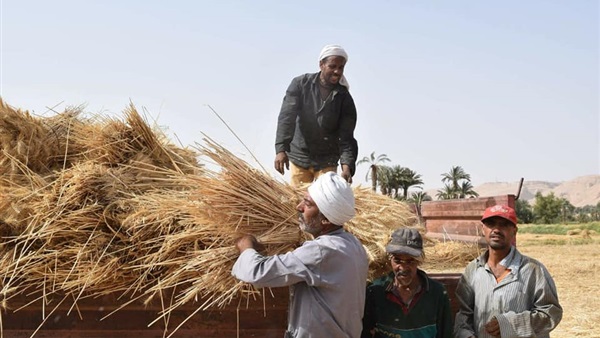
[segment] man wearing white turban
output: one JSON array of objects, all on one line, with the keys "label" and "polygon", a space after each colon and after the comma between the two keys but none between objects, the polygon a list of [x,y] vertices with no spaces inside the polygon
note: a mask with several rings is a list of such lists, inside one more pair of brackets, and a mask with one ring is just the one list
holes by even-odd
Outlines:
[{"label": "man wearing white turban", "polygon": [[358,145],[354,135],[357,117],[355,104],[349,92],[349,86],[344,74],[344,69],[349,57],[346,52],[340,45],[327,45],[321,51],[319,58],[319,72],[306,74],[294,78],[288,88],[282,104],[278,120],[275,146],[276,152],[275,169],[282,174],[289,168],[291,176],[291,185],[297,186],[303,183],[310,183],[324,172],[337,171],[338,161],[341,166],[341,176],[351,184],[355,169],[355,165],[358,152]]},{"label": "man wearing white turban", "polygon": [[343,224],[354,216],[354,196],[351,187],[339,174],[329,172],[320,176],[309,188],[303,199],[298,206],[300,228],[314,236],[313,240],[306,241],[303,245],[285,254],[264,257],[255,250],[261,246],[253,235],[246,235],[239,239],[236,244],[240,254],[232,269],[232,275],[257,287],[277,287],[290,286],[289,318],[285,338],[310,337],[361,337],[368,267],[368,258],[362,245],[356,237],[343,229]]}]

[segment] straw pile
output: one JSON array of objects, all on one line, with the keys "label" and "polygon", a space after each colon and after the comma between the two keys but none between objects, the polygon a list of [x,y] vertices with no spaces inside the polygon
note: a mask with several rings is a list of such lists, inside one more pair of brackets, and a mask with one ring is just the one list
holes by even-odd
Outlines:
[{"label": "straw pile", "polygon": [[[82,298],[118,293],[122,308],[135,301],[161,302],[163,311],[156,320],[167,318],[170,312],[184,304],[197,301],[197,311],[226,305],[237,297],[257,294],[256,290],[230,277],[231,268],[238,254],[233,243],[241,234],[254,233],[265,246],[267,254],[285,253],[307,240],[299,229],[295,207],[303,191],[292,188],[255,169],[210,139],[192,151],[172,145],[160,130],[151,128],[132,105],[125,109],[125,121],[101,116],[84,117],[80,107],[70,108],[50,118],[33,117],[29,113],[14,109],[0,100],[0,236],[0,267],[4,277],[0,281],[0,300],[3,308],[10,308],[11,298],[18,296],[56,306],[52,299],[70,303],[72,310]],[[376,277],[388,270],[384,248],[394,228],[415,224],[416,218],[406,205],[364,189],[355,189],[357,215],[346,227],[364,243],[371,260],[371,277]],[[209,170],[199,163],[198,159],[216,164],[217,169]]]},{"label": "straw pile", "polygon": [[429,240],[429,245],[425,246],[425,251],[426,259],[423,268],[428,271],[444,271],[455,270],[462,272],[467,264],[472,260],[480,256],[483,252],[485,248],[480,247],[478,243],[467,243],[452,241],[445,241],[441,242],[436,240]]}]

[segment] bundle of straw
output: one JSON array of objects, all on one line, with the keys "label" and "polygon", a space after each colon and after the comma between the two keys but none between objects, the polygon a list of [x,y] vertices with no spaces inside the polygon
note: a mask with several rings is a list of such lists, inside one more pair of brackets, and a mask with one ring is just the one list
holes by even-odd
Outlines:
[{"label": "bundle of straw", "polygon": [[45,174],[50,173],[55,167],[55,160],[60,151],[56,138],[52,137],[48,130],[40,120],[23,111],[13,108],[0,99],[0,174],[3,179],[8,179],[12,181],[17,181],[21,180],[28,170],[38,173]]},{"label": "bundle of straw", "polygon": [[[22,295],[49,303],[54,296],[72,302],[72,308],[82,298],[117,293],[121,308],[137,300],[149,303],[159,299],[164,309],[156,320],[168,317],[171,312],[186,303],[199,301],[198,311],[227,305],[237,297],[258,295],[252,287],[236,280],[229,273],[238,254],[234,241],[243,234],[254,234],[265,246],[266,255],[281,254],[293,249],[308,238],[299,230],[296,206],[303,192],[277,180],[251,166],[208,138],[194,151],[173,146],[159,130],[151,128],[132,105],[125,111],[126,121],[98,116],[84,120],[77,109],[67,111],[58,117],[38,119],[3,105],[6,118],[0,120],[0,126],[14,126],[5,121],[28,121],[30,138],[53,135],[53,143],[28,142],[26,152],[11,144],[22,142],[23,131],[13,132],[8,140],[1,139],[4,152],[0,165],[19,175],[0,180],[0,234],[5,237],[0,250],[0,265],[5,276],[0,281],[0,296],[5,307],[9,306],[11,297]],[[345,226],[362,241],[371,261],[370,279],[388,271],[385,247],[394,228],[415,225],[417,219],[406,204],[361,188],[355,188],[357,216]],[[209,170],[196,160],[199,156],[217,168]],[[51,159],[55,159],[55,166],[42,166]]]},{"label": "bundle of straw", "polygon": [[430,244],[425,247],[426,258],[424,265],[425,269],[436,271],[446,271],[454,269],[462,272],[462,269],[472,260],[481,255],[484,249],[480,247],[478,243],[473,243],[450,241],[444,241],[430,240]]}]

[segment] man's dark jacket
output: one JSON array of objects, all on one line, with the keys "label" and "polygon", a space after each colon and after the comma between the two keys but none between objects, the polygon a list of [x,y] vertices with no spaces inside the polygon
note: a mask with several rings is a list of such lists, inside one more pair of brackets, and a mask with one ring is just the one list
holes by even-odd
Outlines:
[{"label": "man's dark jacket", "polygon": [[313,73],[299,76],[293,79],[286,92],[279,116],[275,143],[276,153],[283,151],[287,153],[289,160],[296,165],[303,168],[313,167],[317,170],[337,165],[339,160],[341,164],[347,164],[350,168],[353,175],[355,171],[355,164],[358,153],[358,146],[353,134],[356,123],[356,108],[352,97],[345,86],[337,84],[327,98],[322,101],[319,86],[319,73]]}]

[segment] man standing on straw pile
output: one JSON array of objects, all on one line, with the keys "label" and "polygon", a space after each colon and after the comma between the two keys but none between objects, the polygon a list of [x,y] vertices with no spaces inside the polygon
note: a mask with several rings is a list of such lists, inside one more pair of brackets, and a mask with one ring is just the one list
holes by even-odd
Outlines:
[{"label": "man standing on straw pile", "polygon": [[254,236],[247,235],[239,239],[237,244],[240,254],[232,270],[234,277],[258,287],[277,287],[290,286],[289,320],[285,337],[360,337],[364,307],[366,282],[368,271],[368,258],[365,250],[357,238],[343,229],[343,224],[355,216],[353,191],[347,182],[337,174],[329,172],[320,176],[309,188],[303,200],[296,208],[299,212],[300,228],[304,231],[313,235],[315,239],[306,242],[300,247],[286,254],[271,256],[264,256],[255,251],[259,244]]},{"label": "man standing on straw pile", "polygon": [[518,230],[516,213],[512,208],[502,205],[497,205],[486,209],[481,220],[483,224],[482,228],[488,248],[484,254],[469,263],[458,284],[456,294],[460,307],[456,316],[454,332],[457,338],[476,337],[549,337],[549,332],[555,328],[561,320],[563,311],[559,303],[555,283],[544,265],[538,261],[523,255],[513,245]]},{"label": "man standing on straw pile", "polygon": [[428,277],[426,273],[417,267],[424,262],[423,241],[418,230],[411,228],[401,228],[393,232],[391,239],[386,247],[386,251],[390,257],[392,272],[376,280],[367,288],[365,311],[362,338],[385,337],[417,337],[448,338],[452,337],[452,315],[449,298],[445,287],[440,283]]},{"label": "man standing on straw pile", "polygon": [[303,183],[310,183],[322,173],[337,170],[338,160],[341,164],[341,176],[351,184],[355,169],[355,164],[358,153],[358,146],[354,136],[354,131],[357,117],[355,104],[349,92],[349,86],[343,74],[348,57],[344,49],[337,45],[327,45],[322,50],[319,57],[320,72],[302,75],[293,79],[286,92],[278,119],[275,147],[276,148],[275,169],[283,175],[286,168],[290,169],[291,161],[291,186],[297,186]]}]

